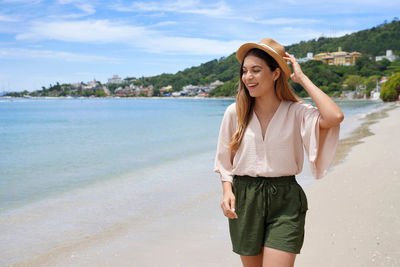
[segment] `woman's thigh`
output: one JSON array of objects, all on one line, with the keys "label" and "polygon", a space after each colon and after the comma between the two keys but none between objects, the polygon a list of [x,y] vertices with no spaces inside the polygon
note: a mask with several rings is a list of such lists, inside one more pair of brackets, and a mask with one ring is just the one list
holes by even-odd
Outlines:
[{"label": "woman's thigh", "polygon": [[296,254],[276,249],[267,247],[263,247],[263,262],[262,267],[293,267],[295,262]]},{"label": "woman's thigh", "polygon": [[261,253],[255,256],[246,256],[240,255],[243,266],[244,267],[262,267],[263,265],[263,253]]}]

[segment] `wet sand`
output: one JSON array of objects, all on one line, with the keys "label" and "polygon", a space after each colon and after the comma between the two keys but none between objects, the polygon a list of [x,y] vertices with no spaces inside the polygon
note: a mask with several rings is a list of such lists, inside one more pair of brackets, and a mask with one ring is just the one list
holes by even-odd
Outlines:
[{"label": "wet sand", "polygon": [[323,179],[312,184],[306,188],[309,204],[309,208],[306,226],[306,235],[302,254],[297,257],[295,267],[363,266],[400,266],[400,251],[398,247],[400,243],[400,206],[399,202],[400,190],[400,108],[392,108],[385,112],[380,112],[369,116],[361,128],[356,130],[353,136],[343,140],[338,156],[337,162],[342,161],[344,155],[350,150],[343,163],[338,165]]}]

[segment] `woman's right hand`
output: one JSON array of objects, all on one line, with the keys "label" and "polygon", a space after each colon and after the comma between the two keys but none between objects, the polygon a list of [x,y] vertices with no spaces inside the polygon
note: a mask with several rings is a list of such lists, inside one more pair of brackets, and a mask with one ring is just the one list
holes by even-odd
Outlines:
[{"label": "woman's right hand", "polygon": [[[223,182],[223,190],[224,188],[223,198],[221,202],[221,207],[224,214],[227,218],[233,219],[238,218],[238,217],[235,211],[235,197],[232,191],[232,184],[228,182]],[[225,184],[228,183],[230,184]]]}]

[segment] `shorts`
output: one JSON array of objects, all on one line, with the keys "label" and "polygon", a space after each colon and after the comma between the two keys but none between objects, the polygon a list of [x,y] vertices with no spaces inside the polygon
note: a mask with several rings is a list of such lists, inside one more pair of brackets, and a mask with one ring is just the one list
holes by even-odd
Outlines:
[{"label": "shorts", "polygon": [[297,254],[300,253],[304,238],[304,232],[305,218],[308,208],[306,196],[303,190],[296,180],[294,176],[272,177],[263,177],[235,176],[233,180],[233,192],[236,198],[235,207],[238,219],[229,219],[229,229],[234,252],[241,255],[248,256],[252,256],[260,254],[264,246],[273,248]]}]

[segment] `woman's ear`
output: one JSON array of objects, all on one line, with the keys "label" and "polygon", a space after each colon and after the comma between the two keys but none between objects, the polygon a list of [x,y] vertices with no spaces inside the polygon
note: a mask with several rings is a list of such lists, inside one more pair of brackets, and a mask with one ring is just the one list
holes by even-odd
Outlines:
[{"label": "woman's ear", "polygon": [[273,80],[275,81],[280,77],[281,69],[280,68],[276,68],[274,72],[273,73]]}]

